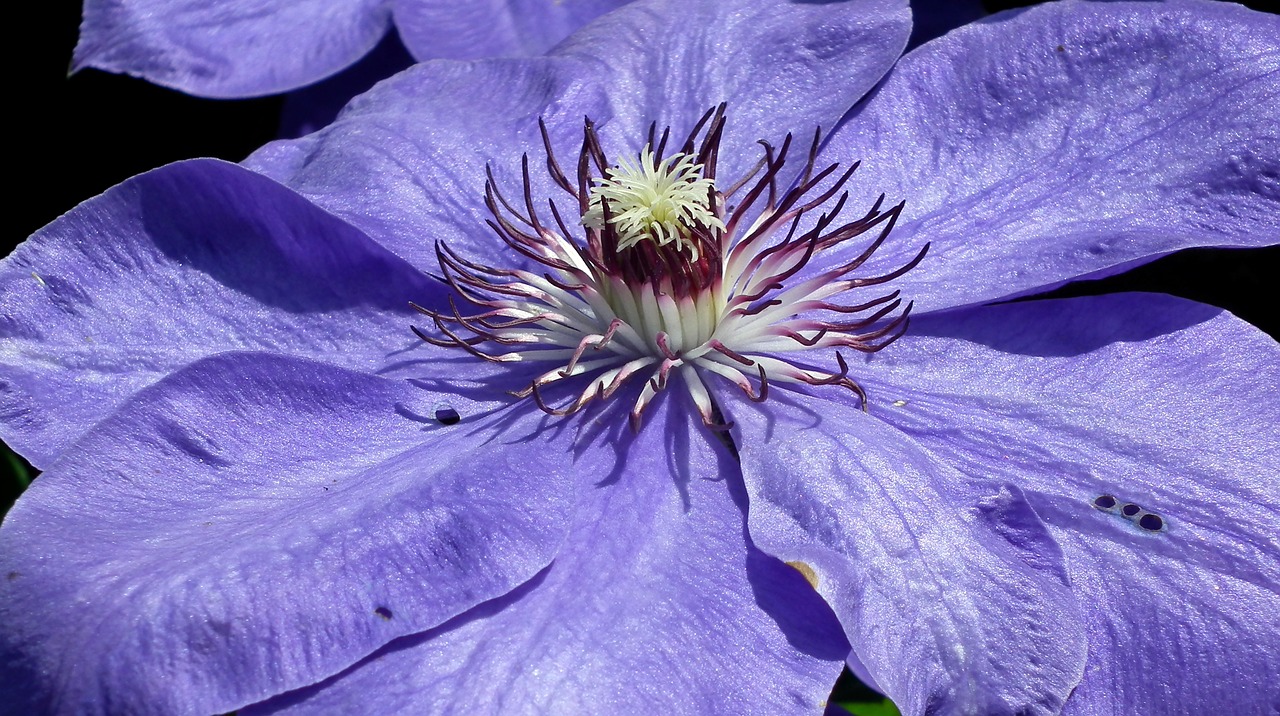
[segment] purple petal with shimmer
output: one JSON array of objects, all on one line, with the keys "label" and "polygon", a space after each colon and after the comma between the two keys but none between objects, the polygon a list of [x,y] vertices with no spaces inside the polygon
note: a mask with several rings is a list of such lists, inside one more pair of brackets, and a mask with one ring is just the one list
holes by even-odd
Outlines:
[{"label": "purple petal with shimmer", "polygon": [[[1280,638],[1274,624],[1280,609],[1280,572],[1275,535],[1280,534],[1280,449],[1275,438],[1280,419],[1280,346],[1261,332],[1217,308],[1156,294],[1122,294],[1078,299],[1028,302],[950,312],[917,320],[908,336],[855,370],[871,396],[870,414],[890,423],[959,470],[978,479],[1018,484],[1065,554],[1065,563],[1088,625],[1089,659],[1083,681],[1067,703],[1066,714],[1171,713],[1269,713],[1280,681]],[[1117,498],[1115,509],[1101,510],[1092,504],[1103,494]],[[1160,515],[1159,530],[1143,529],[1145,513]],[[1145,510],[1128,519],[1118,509],[1126,502]]]},{"label": "purple petal with shimmer", "polygon": [[361,664],[327,682],[275,700],[243,713],[512,713],[811,714],[820,712],[849,650],[837,622],[799,572],[757,551],[745,536],[741,486],[734,461],[720,448],[713,449],[687,401],[665,400],[636,438],[622,427],[622,440],[612,440],[623,468],[615,472],[579,460],[584,493],[564,545],[547,571],[515,592],[474,609],[438,629],[394,642]]},{"label": "purple petal with shimmer", "polygon": [[88,67],[138,76],[155,83],[200,96],[230,98],[274,94],[315,82],[352,64],[375,46],[391,24],[391,9],[385,0],[85,0],[83,21],[72,67],[74,71]]},{"label": "purple petal with shimmer", "polygon": [[[0,685],[30,713],[222,713],[335,674],[396,637],[428,629],[531,578],[549,563],[565,536],[577,468],[566,437],[538,433],[544,415],[528,410],[465,418],[449,428],[429,417],[438,396],[411,385],[294,358],[230,353],[204,360],[145,390],[92,431],[36,481],[11,510],[0,530],[0,651]],[[578,446],[578,461],[608,472],[614,455],[607,446]]]},{"label": "purple petal with shimmer", "polygon": [[1005,714],[1058,714],[1084,669],[1086,642],[1060,550],[1015,484],[976,484],[904,435],[847,404],[791,394],[774,396],[759,406],[733,395],[725,409],[733,420],[750,501],[750,535],[763,551],[789,562],[804,562],[816,573],[817,589],[837,613],[856,655],[878,685],[906,713]]},{"label": "purple petal with shimmer", "polygon": [[1280,240],[1280,18],[1225,3],[1115,3],[1053,3],[994,16],[964,27],[907,55],[860,111],[832,137],[822,156],[826,161],[864,160],[851,185],[862,196],[852,205],[862,206],[884,191],[891,202],[907,201],[901,222],[871,268],[900,266],[926,242],[933,242],[929,258],[895,284],[923,310],[936,310],[1044,290],[1082,276],[1112,272],[1190,246],[1263,246]]},{"label": "purple petal with shimmer", "polygon": [[796,134],[802,156],[816,128],[831,129],[843,114],[881,79],[901,54],[912,28],[906,0],[851,0],[839,2],[801,3],[778,0],[657,0],[636,2],[583,29],[554,50],[553,54],[590,60],[608,88],[614,123],[603,127],[609,153],[639,153],[651,122],[670,127],[681,141],[702,114],[721,101],[730,103],[718,174],[733,183],[752,168],[761,157],[757,140],[779,143],[788,132]]},{"label": "purple petal with shimmer", "polygon": [[587,73],[577,62],[544,58],[467,63],[439,61],[418,65],[382,83],[352,102],[333,124],[308,138],[270,143],[244,161],[246,166],[283,182],[317,204],[356,225],[388,249],[423,270],[438,271],[434,243],[442,240],[465,255],[487,257],[504,248],[485,222],[484,191],[486,165],[491,166],[502,189],[519,202],[521,154],[529,152],[539,198],[553,195],[544,162],[537,118],[544,117],[558,149],[574,158],[581,143],[583,115],[607,119],[606,105]]},{"label": "purple petal with shimmer", "polygon": [[496,57],[533,56],[542,54],[584,24],[605,13],[626,4],[631,0],[562,0],[555,2],[544,0],[471,0],[461,3],[454,0],[397,0],[393,6],[395,23],[406,45],[419,61],[440,58],[466,60]]},{"label": "purple petal with shimmer", "polygon": [[214,160],[191,160],[140,175],[88,201],[35,234],[0,264],[0,331],[0,433],[35,464],[44,468],[71,442],[137,390],[200,358],[226,351],[259,351],[306,356],[366,373],[434,354],[411,334],[409,300],[430,302],[440,291],[440,285],[380,247],[357,230],[303,200],[292,191],[241,167]]}]

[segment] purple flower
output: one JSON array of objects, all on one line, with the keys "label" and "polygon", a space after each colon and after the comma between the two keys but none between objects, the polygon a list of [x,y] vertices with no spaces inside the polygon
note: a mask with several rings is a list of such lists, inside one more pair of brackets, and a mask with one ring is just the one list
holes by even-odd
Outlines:
[{"label": "purple flower", "polygon": [[[1187,246],[1263,246],[1280,235],[1280,22],[1232,4],[1064,3],[995,16],[924,45],[893,65],[911,30],[904,2],[639,1],[586,27],[545,58],[419,65],[361,97],[324,132],[264,148],[242,167],[201,159],[139,175],[46,227],[3,263],[3,437],[45,470],[0,526],[0,682],[25,711],[136,713],[288,712],[817,713],[845,662],[910,713],[1267,713],[1280,675],[1276,397],[1280,348],[1223,310],[1149,293],[1000,304],[1081,277],[1109,274]],[[814,129],[832,126],[869,91],[810,161]]]},{"label": "purple flower", "polygon": [[455,3],[442,0],[90,0],[85,0],[80,38],[74,52],[73,71],[89,67],[132,75],[195,95],[220,98],[249,97],[284,92],[312,84],[353,65],[372,50],[393,27],[404,46],[419,62],[437,58],[460,59],[541,54],[589,20],[621,6],[630,0],[469,0]]}]

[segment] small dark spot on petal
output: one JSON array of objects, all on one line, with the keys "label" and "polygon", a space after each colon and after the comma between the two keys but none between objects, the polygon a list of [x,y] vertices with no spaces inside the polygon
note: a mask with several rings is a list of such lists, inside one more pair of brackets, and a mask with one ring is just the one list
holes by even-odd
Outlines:
[{"label": "small dark spot on petal", "polygon": [[16,571],[11,571],[7,573],[7,580],[13,580],[17,579],[20,575],[20,573]]},{"label": "small dark spot on petal", "polygon": [[1141,516],[1138,521],[1138,525],[1142,528],[1149,531],[1156,532],[1162,530],[1164,526],[1164,521],[1159,515],[1152,513],[1146,513]]},{"label": "small dark spot on petal", "polygon": [[1097,508],[1103,510],[1111,510],[1116,506],[1117,500],[1114,496],[1108,495],[1101,495],[1093,500],[1093,505]]},{"label": "small dark spot on petal", "polygon": [[1135,518],[1142,510],[1138,505],[1131,503],[1127,503],[1121,507],[1121,513],[1127,518]]},{"label": "small dark spot on petal", "polygon": [[1058,52],[1064,52],[1065,50],[1064,46],[1059,44],[1056,48],[1057,53]]},{"label": "small dark spot on petal", "polygon": [[435,419],[444,425],[454,425],[461,421],[461,415],[453,408],[447,407],[435,410]]},{"label": "small dark spot on petal", "polygon": [[393,618],[393,613],[387,608],[383,606],[378,606],[374,611],[375,614],[383,619],[388,621]]}]

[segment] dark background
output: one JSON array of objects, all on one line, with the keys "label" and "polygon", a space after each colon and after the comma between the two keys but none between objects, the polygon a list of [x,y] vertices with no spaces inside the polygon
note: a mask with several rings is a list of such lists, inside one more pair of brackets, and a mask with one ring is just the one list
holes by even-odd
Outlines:
[{"label": "dark background", "polygon": [[[211,156],[237,161],[276,136],[282,102],[279,98],[227,101],[198,99],[127,77],[88,70],[68,78],[67,71],[81,16],[78,0],[26,3],[23,21],[11,24],[10,51],[20,48],[10,63],[8,115],[12,130],[7,167],[16,192],[7,203],[12,221],[0,244],[0,255],[5,255],[26,236],[84,200],[133,175],[178,159]],[[1268,281],[1270,298],[1275,298],[1280,249],[1248,250],[1195,249],[1175,254],[1117,277],[1068,285],[1052,295],[1075,295],[1135,290],[1171,293],[1225,308],[1273,335],[1280,335],[1280,313],[1265,299],[1262,282]],[[0,514],[21,489],[21,466],[7,450],[0,454]],[[986,2],[986,10],[993,11],[1030,3]],[[1262,3],[1246,3],[1260,10]]]}]

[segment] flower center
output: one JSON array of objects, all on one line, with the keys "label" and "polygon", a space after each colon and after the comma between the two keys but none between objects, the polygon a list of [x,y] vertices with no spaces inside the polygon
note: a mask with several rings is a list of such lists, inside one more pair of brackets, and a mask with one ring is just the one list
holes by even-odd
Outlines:
[{"label": "flower center", "polygon": [[[902,267],[882,275],[853,277],[888,236],[904,204],[882,210],[883,195],[863,217],[839,222],[848,194],[840,192],[858,165],[837,174],[838,164],[815,172],[819,135],[815,135],[799,180],[783,191],[778,184],[792,141],[790,134],[777,150],[762,140],[763,156],[753,171],[725,191],[716,184],[716,167],[725,120],[723,104],[705,114],[679,151],[664,157],[669,131],[655,143],[654,127],[636,162],[608,163],[591,120],[586,121],[575,182],[560,167],[544,125],[542,132],[551,179],[573,199],[586,236],[575,242],[556,201],[547,202],[555,228],[542,221],[532,196],[528,157],[523,158],[523,206],[511,203],[498,189],[490,173],[485,195],[493,226],[509,247],[536,265],[534,270],[497,268],[466,259],[441,242],[436,245],[444,282],[479,311],[465,315],[452,298],[449,312],[414,306],[434,321],[435,335],[413,328],[428,343],[462,349],[482,359],[501,363],[546,362],[553,365],[516,393],[552,415],[572,415],[597,400],[608,399],[637,377],[645,378],[629,414],[638,431],[645,409],[678,375],[708,428],[725,428],[703,377],[726,379],[755,401],[766,400],[771,383],[842,386],[856,394],[866,408],[866,392],[850,378],[840,348],[869,353],[883,349],[906,331],[911,304],[903,306],[897,292],[862,294],[907,272],[923,259],[927,245]],[[833,348],[836,371],[809,367],[788,356]],[[851,239],[878,228],[869,244],[846,256],[840,251]],[[545,396],[552,390],[569,391],[557,406]],[[817,255],[834,256],[804,272]]]},{"label": "flower center", "polygon": [[715,189],[713,179],[703,176],[703,166],[690,154],[678,153],[658,163],[650,147],[646,146],[635,165],[624,158],[617,168],[607,169],[607,178],[597,178],[589,196],[589,208],[581,222],[586,227],[600,232],[608,222],[618,234],[618,252],[630,248],[644,240],[651,240],[659,246],[675,243],[677,249],[689,249],[691,260],[697,260],[699,248],[692,236],[695,231],[724,230],[724,225],[710,208]]}]

